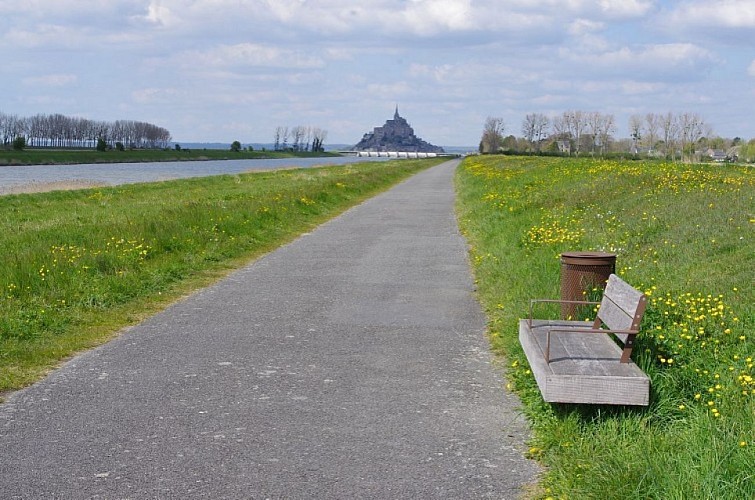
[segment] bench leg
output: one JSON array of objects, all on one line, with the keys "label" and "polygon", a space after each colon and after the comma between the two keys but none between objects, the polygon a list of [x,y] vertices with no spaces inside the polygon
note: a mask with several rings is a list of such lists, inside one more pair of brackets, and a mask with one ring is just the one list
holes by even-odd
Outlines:
[{"label": "bench leg", "polygon": [[622,363],[629,363],[631,355],[634,345],[636,335],[631,334],[627,336],[622,353],[620,361]]}]

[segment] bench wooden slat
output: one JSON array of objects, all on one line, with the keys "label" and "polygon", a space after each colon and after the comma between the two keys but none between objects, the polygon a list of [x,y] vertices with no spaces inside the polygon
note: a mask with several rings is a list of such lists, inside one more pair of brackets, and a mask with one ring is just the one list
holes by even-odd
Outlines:
[{"label": "bench wooden slat", "polygon": [[601,306],[598,314],[601,320],[612,329],[623,330],[630,329],[634,320],[634,314],[631,315],[612,301],[610,297],[606,297],[601,303]]},{"label": "bench wooden slat", "polygon": [[599,310],[598,315],[605,324],[611,329],[620,330],[639,329],[639,324],[635,324],[636,315],[644,300],[644,295],[619,278],[615,275],[611,275],[608,281],[605,294]]},{"label": "bench wooden slat", "polygon": [[[551,369],[554,373],[578,375],[583,374],[597,375],[601,374],[620,375],[629,375],[636,373],[629,363],[619,363],[623,350],[605,334],[587,334],[551,332],[550,361]],[[589,327],[592,323],[573,321],[555,320],[533,320],[531,334],[539,345],[545,346],[548,328],[563,329],[572,329]],[[620,366],[611,366],[615,364]]]}]

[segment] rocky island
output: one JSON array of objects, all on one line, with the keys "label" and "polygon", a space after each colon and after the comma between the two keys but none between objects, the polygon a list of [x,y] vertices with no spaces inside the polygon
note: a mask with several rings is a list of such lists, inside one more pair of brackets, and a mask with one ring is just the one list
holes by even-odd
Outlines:
[{"label": "rocky island", "polygon": [[402,152],[444,153],[443,148],[431,144],[423,140],[416,136],[413,129],[409,124],[406,119],[400,116],[397,105],[393,119],[389,119],[382,127],[375,127],[372,132],[369,132],[364,135],[361,141],[352,148],[353,151]]}]

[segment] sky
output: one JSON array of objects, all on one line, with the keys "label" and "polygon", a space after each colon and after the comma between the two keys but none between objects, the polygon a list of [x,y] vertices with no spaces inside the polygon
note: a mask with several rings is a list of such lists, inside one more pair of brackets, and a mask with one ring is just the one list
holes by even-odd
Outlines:
[{"label": "sky", "polygon": [[651,113],[698,113],[719,137],[755,139],[755,0],[369,0],[0,0],[0,112],[25,116],[54,113],[106,121],[122,119],[148,122],[168,129],[176,142],[272,142],[276,126],[313,126],[327,130],[326,144],[356,144],[365,133],[391,119],[396,105],[420,138],[440,146],[477,146],[486,117],[502,117],[506,134],[520,136],[525,115],[538,112],[552,117],[572,110],[615,115],[618,138],[629,136],[629,116]]}]

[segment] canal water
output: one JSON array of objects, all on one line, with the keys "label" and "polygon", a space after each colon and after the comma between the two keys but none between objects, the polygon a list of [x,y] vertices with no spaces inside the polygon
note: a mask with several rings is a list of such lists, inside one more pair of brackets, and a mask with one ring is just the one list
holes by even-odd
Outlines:
[{"label": "canal water", "polygon": [[239,173],[260,170],[270,170],[286,168],[303,168],[316,166],[353,164],[366,161],[383,161],[389,158],[322,157],[316,158],[260,159],[166,162],[60,165],[10,166],[0,166],[0,195],[25,191],[44,190],[45,186],[63,186],[82,187],[98,185],[112,185],[169,180],[173,179]]}]

